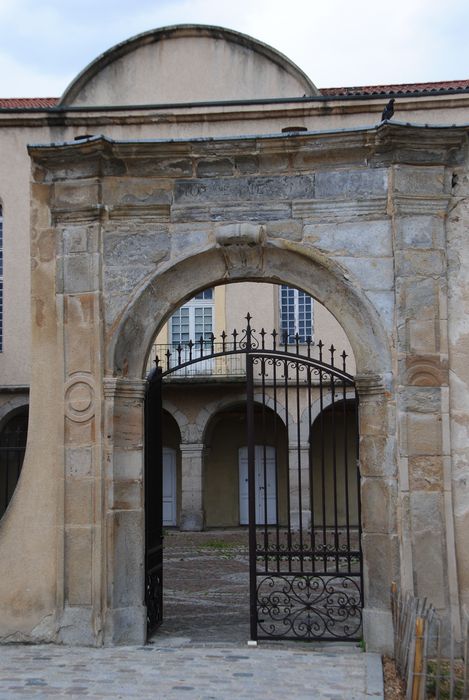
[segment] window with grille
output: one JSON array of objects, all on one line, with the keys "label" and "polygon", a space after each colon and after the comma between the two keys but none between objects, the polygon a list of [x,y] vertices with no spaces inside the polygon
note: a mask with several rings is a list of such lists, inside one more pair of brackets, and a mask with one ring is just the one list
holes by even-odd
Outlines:
[{"label": "window with grille", "polygon": [[282,285],[280,289],[280,323],[282,339],[287,336],[289,342],[295,342],[297,334],[299,342],[304,343],[309,339],[313,337],[313,301],[311,297],[301,290]]}]

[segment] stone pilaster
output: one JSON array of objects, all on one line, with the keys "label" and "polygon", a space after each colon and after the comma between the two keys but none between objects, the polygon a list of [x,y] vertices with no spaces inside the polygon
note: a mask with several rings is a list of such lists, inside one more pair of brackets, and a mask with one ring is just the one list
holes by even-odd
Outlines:
[{"label": "stone pilaster", "polygon": [[405,558],[411,557],[412,566],[406,565],[407,575],[402,581],[404,588],[411,589],[420,597],[427,597],[441,612],[450,610],[454,629],[458,633],[458,601],[451,500],[448,374],[448,352],[445,218],[448,201],[445,185],[445,172],[442,166],[421,166],[417,167],[398,165],[393,170],[391,201],[395,256],[397,344],[397,401],[399,436],[400,503],[403,523],[402,542]]},{"label": "stone pilaster", "polygon": [[103,381],[106,408],[105,423],[106,445],[105,507],[107,554],[106,568],[107,574],[104,638],[105,644],[142,644],[146,638],[146,610],[143,604],[144,594],[144,568],[145,548],[143,475],[144,469],[142,437],[143,433],[144,401],[146,381],[142,380],[108,378]]},{"label": "stone pilaster", "polygon": [[360,436],[359,453],[361,484],[363,572],[365,606],[363,613],[365,638],[369,649],[392,650],[393,636],[392,619],[390,609],[390,582],[399,576],[399,547],[396,512],[397,500],[397,486],[395,460],[395,413],[384,378],[376,375],[357,375],[356,386],[359,399],[359,432]]},{"label": "stone pilaster", "polygon": [[201,531],[204,527],[203,492],[203,473],[204,445],[198,443],[180,444],[181,456],[181,504],[180,529],[184,531]]},{"label": "stone pilaster", "polygon": [[[64,486],[64,544],[63,613],[60,623],[59,640],[66,643],[102,644],[102,598],[103,580],[101,562],[104,555],[101,506],[102,498],[102,359],[102,330],[99,244],[101,232],[99,222],[69,220],[58,226],[57,291],[57,303],[63,319],[64,374],[64,441],[65,463]],[[93,183],[82,183],[72,192],[81,202],[90,199],[90,204],[96,203],[97,191]],[[57,209],[65,198],[72,195],[71,186],[63,193],[63,186],[55,186],[54,205]]]}]

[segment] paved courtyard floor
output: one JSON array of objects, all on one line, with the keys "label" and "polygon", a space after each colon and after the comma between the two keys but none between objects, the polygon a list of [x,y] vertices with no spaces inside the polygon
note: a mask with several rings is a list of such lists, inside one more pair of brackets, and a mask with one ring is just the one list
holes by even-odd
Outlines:
[{"label": "paved courtyard floor", "polygon": [[249,630],[247,542],[245,532],[235,531],[188,534],[167,533],[165,553],[165,621],[147,646],[96,649],[48,646],[7,645],[0,648],[0,700],[19,698],[93,698],[97,700],[115,698],[213,700],[261,699],[304,700],[360,700],[366,698],[383,699],[382,671],[380,655],[364,653],[354,644],[342,645],[275,642],[260,642],[257,647],[248,647]]}]

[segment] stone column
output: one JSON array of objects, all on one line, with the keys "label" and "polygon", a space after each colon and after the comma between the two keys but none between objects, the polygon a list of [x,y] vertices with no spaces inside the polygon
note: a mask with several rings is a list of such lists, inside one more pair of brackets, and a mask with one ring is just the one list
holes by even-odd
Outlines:
[{"label": "stone column", "polygon": [[301,524],[303,530],[308,529],[311,523],[310,492],[309,443],[302,443],[293,447],[289,446],[288,454],[289,474],[290,512],[291,526],[293,530],[299,530],[300,526],[300,478],[301,480]]},{"label": "stone column", "polygon": [[183,443],[180,445],[181,455],[181,503],[180,530],[185,531],[202,531],[204,527],[203,492],[203,473],[204,445],[199,443]]},{"label": "stone column", "polygon": [[146,638],[146,609],[144,605],[144,578],[145,532],[143,478],[144,469],[143,450],[143,432],[145,380],[108,378],[104,382],[105,407],[105,432],[106,438],[105,461],[106,466],[105,481],[106,530],[107,554],[106,558],[107,582],[104,628],[104,640],[106,644],[143,644]]},{"label": "stone column", "polygon": [[385,386],[384,378],[376,375],[357,375],[356,384],[359,401],[359,456],[361,492],[364,599],[363,621],[364,635],[368,648],[388,652],[392,651],[393,639],[393,630],[390,606],[390,583],[399,577],[399,542],[397,526],[397,480],[395,454],[396,446],[395,406],[389,399],[391,386]]},{"label": "stone column", "polygon": [[398,394],[400,488],[403,512],[408,514],[408,541],[402,585],[420,597],[427,597],[443,615],[450,611],[454,631],[459,634],[459,610],[452,505],[449,423],[446,251],[445,218],[448,198],[444,166],[416,166],[394,166],[392,199],[395,255],[398,368],[397,390]]}]

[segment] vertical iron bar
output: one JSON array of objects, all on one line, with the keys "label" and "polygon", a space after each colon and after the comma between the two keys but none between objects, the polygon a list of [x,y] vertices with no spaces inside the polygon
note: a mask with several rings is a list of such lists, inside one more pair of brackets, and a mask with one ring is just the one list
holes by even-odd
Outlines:
[{"label": "vertical iron bar", "polygon": [[310,522],[310,538],[312,557],[312,572],[315,572],[315,549],[316,545],[315,538],[314,494],[314,463],[312,449],[313,448],[312,441],[312,371],[310,365],[308,367],[308,443],[309,484]]},{"label": "vertical iron bar", "polygon": [[287,536],[288,558],[288,569],[290,573],[292,570],[292,543],[291,520],[291,508],[290,485],[290,460],[289,451],[290,447],[289,424],[288,378],[288,361],[283,359],[284,373],[285,408],[285,419],[287,439],[287,457],[286,461],[287,471],[286,475],[287,499]]},{"label": "vertical iron bar", "polygon": [[361,604],[363,608],[364,602],[363,560],[362,553],[362,525],[361,502],[361,485],[360,466],[359,443],[359,398],[354,383],[355,413],[355,447],[356,467],[357,489],[357,501],[358,523],[358,541],[359,563],[361,594]]},{"label": "vertical iron bar", "polygon": [[296,360],[296,409],[297,431],[297,459],[298,463],[297,467],[298,473],[298,492],[299,524],[299,543],[300,569],[302,573],[304,569],[303,550],[304,552],[303,539],[303,525],[302,502],[302,488],[301,465],[301,425],[300,402],[300,373],[299,362]]},{"label": "vertical iron bar", "polygon": [[333,489],[334,511],[334,546],[335,552],[336,572],[339,572],[339,542],[338,519],[338,510],[337,477],[337,457],[336,434],[336,421],[335,390],[335,379],[333,375],[330,376],[331,390],[331,396],[332,434],[332,451],[333,473]]},{"label": "vertical iron bar", "polygon": [[319,369],[320,410],[320,434],[321,456],[321,501],[323,540],[323,568],[325,573],[327,570],[327,540],[326,517],[326,497],[325,474],[325,456],[324,433],[324,407],[323,384],[323,376],[322,369]]},{"label": "vertical iron bar", "polygon": [[[276,557],[277,571],[280,572],[280,520],[279,497],[279,479],[278,475],[279,471],[278,466],[278,442],[277,425],[278,417],[277,412],[278,408],[277,395],[277,360],[274,356],[273,361],[273,398],[274,422],[273,439],[275,451],[275,473],[276,495]],[[275,350],[275,334],[274,337],[273,344]]]},{"label": "vertical iron bar", "polygon": [[343,381],[343,424],[344,470],[345,492],[346,522],[346,533],[347,555],[347,564],[348,572],[351,573],[351,554],[350,519],[349,494],[349,479],[348,456],[348,418],[346,394],[346,390],[347,386],[345,378]]},{"label": "vertical iron bar", "polygon": [[252,641],[256,641],[258,636],[257,627],[257,602],[256,598],[257,580],[256,538],[255,477],[255,444],[254,421],[254,402],[253,379],[253,358],[248,352],[246,355],[246,379],[247,419],[248,463],[248,495],[249,517],[249,560],[250,564],[249,568],[250,580],[250,637]]},{"label": "vertical iron bar", "polygon": [[267,440],[265,403],[266,399],[265,388],[266,388],[265,381],[265,358],[261,358],[261,365],[262,387],[261,427],[262,441],[263,467],[264,489],[263,497],[264,513],[264,569],[266,573],[268,570],[268,548],[269,544],[268,527],[268,518],[267,479],[267,455],[266,440]]}]

